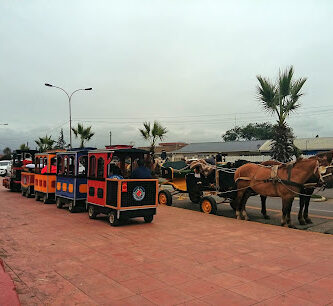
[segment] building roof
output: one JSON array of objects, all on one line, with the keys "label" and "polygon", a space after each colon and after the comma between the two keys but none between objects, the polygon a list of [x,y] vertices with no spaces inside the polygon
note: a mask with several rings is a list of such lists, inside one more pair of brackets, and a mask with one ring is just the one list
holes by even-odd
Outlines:
[{"label": "building roof", "polygon": [[[296,138],[294,141],[294,145],[298,148],[303,151],[328,151],[333,149],[333,137],[317,137],[315,138]],[[271,150],[271,146],[273,142],[272,140],[268,140],[260,147],[259,151],[262,152],[268,152]]]},{"label": "building roof", "polygon": [[174,153],[231,153],[240,152],[244,153],[253,152],[259,152],[259,148],[268,140],[256,140],[254,141],[241,141],[219,142],[212,142],[192,143],[178,150],[171,152]]}]

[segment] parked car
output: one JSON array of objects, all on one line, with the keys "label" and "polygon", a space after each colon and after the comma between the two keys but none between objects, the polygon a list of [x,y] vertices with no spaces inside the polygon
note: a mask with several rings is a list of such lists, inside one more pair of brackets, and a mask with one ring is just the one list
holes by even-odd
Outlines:
[{"label": "parked car", "polygon": [[0,175],[4,177],[5,176],[8,174],[9,175],[11,168],[11,160],[3,160],[1,161],[0,162]]}]

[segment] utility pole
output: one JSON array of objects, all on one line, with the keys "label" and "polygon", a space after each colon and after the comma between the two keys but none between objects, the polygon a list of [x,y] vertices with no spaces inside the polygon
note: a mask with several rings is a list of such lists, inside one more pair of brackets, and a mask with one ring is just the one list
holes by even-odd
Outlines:
[{"label": "utility pole", "polygon": [[112,144],[112,132],[110,130],[109,134],[110,140],[110,147]]}]

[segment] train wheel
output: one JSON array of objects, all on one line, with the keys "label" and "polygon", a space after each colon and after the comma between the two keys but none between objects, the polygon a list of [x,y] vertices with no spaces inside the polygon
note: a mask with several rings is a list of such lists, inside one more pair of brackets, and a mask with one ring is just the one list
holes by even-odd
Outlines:
[{"label": "train wheel", "polygon": [[158,200],[159,204],[164,205],[171,206],[172,204],[172,196],[170,192],[171,191],[165,190],[161,190],[158,195]]},{"label": "train wheel", "polygon": [[47,194],[44,194],[43,198],[43,202],[44,204],[48,204],[48,199]]},{"label": "train wheel", "polygon": [[150,216],[146,216],[145,215],[144,220],[146,223],[151,223],[153,221],[154,215],[148,215]]},{"label": "train wheel", "polygon": [[95,219],[97,215],[97,213],[94,206],[92,205],[90,205],[88,209],[88,215],[90,219]]},{"label": "train wheel", "polygon": [[75,202],[71,201],[70,200],[68,208],[69,212],[73,213],[76,212],[75,205],[74,207],[74,203]]},{"label": "train wheel", "polygon": [[56,206],[59,210],[60,209],[63,207],[63,203],[62,203],[60,198],[57,198],[56,201]]},{"label": "train wheel", "polygon": [[26,192],[25,195],[28,199],[29,198],[31,197],[30,187],[29,187]]},{"label": "train wheel", "polygon": [[109,218],[110,225],[113,226],[117,226],[119,223],[119,219],[117,217],[117,212],[115,211],[111,211],[109,214],[108,218]]},{"label": "train wheel", "polygon": [[203,197],[200,204],[200,210],[205,213],[210,214],[216,214],[217,210],[217,205],[215,199],[210,196],[206,196],[208,197]]},{"label": "train wheel", "polygon": [[35,194],[35,200],[38,201],[40,200],[40,197],[38,193],[36,191]]}]

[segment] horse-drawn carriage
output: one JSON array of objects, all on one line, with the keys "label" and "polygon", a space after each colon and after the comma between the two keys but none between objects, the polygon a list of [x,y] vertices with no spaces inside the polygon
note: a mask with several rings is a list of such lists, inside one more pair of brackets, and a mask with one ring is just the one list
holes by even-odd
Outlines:
[{"label": "horse-drawn carriage", "polygon": [[[200,210],[205,213],[215,214],[217,210],[217,204],[218,204],[213,196],[217,196],[223,199],[221,202],[229,201],[235,197],[235,184],[233,177],[235,169],[232,169],[230,164],[218,163],[217,166],[210,164],[203,160],[195,161],[190,164],[183,162],[165,163],[162,168],[162,177],[168,181],[161,184],[162,188],[159,193],[159,203],[164,204],[169,206],[172,205],[172,197],[177,194],[188,194],[190,201],[196,204],[200,204]],[[171,186],[172,190],[166,188],[164,186]]]},{"label": "horse-drawn carriage", "polygon": [[104,150],[97,150],[88,152],[88,174],[87,207],[89,218],[95,219],[98,214],[104,214],[108,215],[109,222],[113,226],[117,225],[121,219],[125,219],[139,217],[143,217],[146,223],[151,223],[156,212],[157,205],[158,179],[135,179],[131,178],[132,171],[135,161],[139,159],[143,160],[146,155],[150,155],[148,151],[137,149],[130,146],[118,148],[111,146]]},{"label": "horse-drawn carriage", "polygon": [[[290,163],[284,164],[273,161],[269,161],[262,164],[250,163],[246,161],[238,161],[233,164],[220,165],[214,166],[209,165],[203,161],[194,162],[188,167],[195,172],[186,174],[183,179],[186,183],[186,187],[181,190],[175,186],[173,193],[166,189],[162,189],[159,194],[159,200],[161,204],[172,205],[172,195],[178,193],[188,193],[190,200],[194,203],[200,203],[200,208],[202,212],[215,214],[217,210],[217,203],[213,195],[217,196],[223,199],[219,204],[227,200],[235,211],[238,219],[242,217],[248,219],[245,209],[245,205],[248,198],[253,195],[260,195],[262,202],[262,213],[267,219],[265,200],[267,196],[280,197],[283,199],[283,224],[290,223],[290,212],[292,202],[295,196],[300,196],[300,203],[299,220],[300,224],[310,223],[312,221],[308,217],[308,208],[310,197],[313,192],[315,187],[326,183],[333,178],[332,173],[332,152],[326,152],[317,155],[308,159],[300,159]],[[245,171],[248,169],[254,169],[248,173]],[[171,185],[174,177],[170,177]],[[168,173],[174,173],[169,170]]]}]

